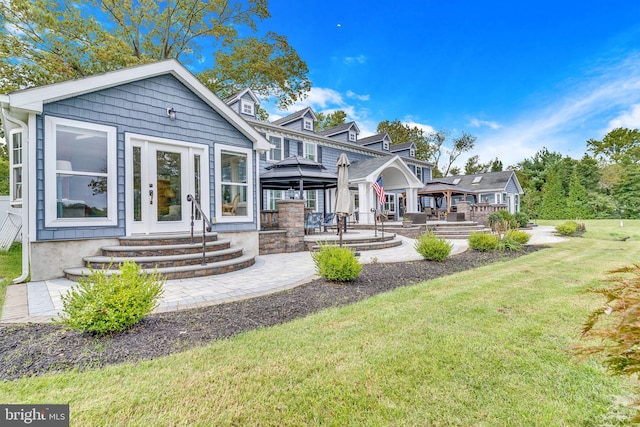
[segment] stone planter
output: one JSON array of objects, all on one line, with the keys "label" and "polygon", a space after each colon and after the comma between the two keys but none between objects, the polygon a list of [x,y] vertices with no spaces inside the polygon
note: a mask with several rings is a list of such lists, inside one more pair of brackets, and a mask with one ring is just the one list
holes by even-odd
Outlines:
[{"label": "stone planter", "polygon": [[402,222],[403,229],[404,228],[409,228],[413,226],[413,221],[406,221],[406,220]]}]

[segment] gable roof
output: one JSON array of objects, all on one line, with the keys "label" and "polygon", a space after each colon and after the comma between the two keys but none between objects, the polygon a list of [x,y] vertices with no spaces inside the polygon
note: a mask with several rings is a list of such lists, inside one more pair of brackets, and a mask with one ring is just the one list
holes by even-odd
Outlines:
[{"label": "gable roof", "polygon": [[367,145],[375,143],[381,142],[385,139],[389,139],[390,141],[389,135],[386,133],[380,133],[382,134],[378,134],[363,138],[360,139],[356,142],[360,145]]},{"label": "gable roof", "polygon": [[395,152],[405,150],[412,148],[416,148],[414,142],[406,142],[404,143],[393,144],[389,147],[391,152]]},{"label": "gable roof", "polygon": [[[510,180],[513,178],[520,194],[524,193],[516,176],[514,171],[510,170],[505,171],[491,172],[481,174],[461,175],[437,178],[436,180],[443,183],[459,185],[459,186],[476,192],[485,191],[492,191],[501,192],[505,190]],[[459,179],[460,180],[454,183],[454,181]]]},{"label": "gable roof", "polygon": [[42,114],[44,104],[85,94],[157,76],[169,74],[173,76],[188,88],[252,142],[255,149],[262,151],[269,150],[271,146],[267,140],[237,114],[181,64],[175,58],[163,61],[145,64],[94,75],[83,78],[46,85],[27,89],[0,96],[0,104],[10,108],[13,111]]},{"label": "gable roof", "polygon": [[227,105],[237,101],[244,97],[245,94],[248,94],[252,99],[255,104],[258,105],[260,104],[259,98],[256,96],[250,88],[246,88],[227,98],[224,101]]},{"label": "gable roof", "polygon": [[355,128],[354,130],[357,134],[361,133],[355,122],[352,122],[341,124],[332,128],[317,132],[317,134],[324,136],[331,137],[331,136],[343,133],[352,129],[350,128]]},{"label": "gable roof", "polygon": [[314,121],[317,121],[317,118],[310,106],[304,109],[279,119],[272,122],[272,124],[277,125],[284,125],[288,123],[292,122],[303,117],[309,112],[312,116]]},{"label": "gable roof", "polygon": [[398,155],[388,155],[381,157],[376,157],[351,163],[349,170],[349,182],[352,184],[363,182],[374,182],[377,177],[381,174],[383,170],[390,168],[395,168],[405,177],[407,188],[421,189],[424,184],[419,180],[402,160]]}]

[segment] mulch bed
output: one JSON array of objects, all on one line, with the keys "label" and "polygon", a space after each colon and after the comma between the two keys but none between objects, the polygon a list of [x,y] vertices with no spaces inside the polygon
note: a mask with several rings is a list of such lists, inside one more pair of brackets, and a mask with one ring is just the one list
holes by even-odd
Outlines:
[{"label": "mulch bed", "polygon": [[126,362],[152,359],[204,345],[212,341],[227,338],[246,331],[279,324],[317,312],[325,308],[349,304],[396,288],[474,268],[494,262],[518,257],[542,247],[527,246],[523,252],[487,252],[467,251],[451,257],[442,263],[426,261],[364,265],[361,275],[354,281],[344,284],[318,279],[289,290],[247,300],[195,309],[151,315],[126,332],[103,337],[68,330],[56,324],[34,324],[0,325],[0,379],[9,380],[51,372],[74,369],[82,370]]}]

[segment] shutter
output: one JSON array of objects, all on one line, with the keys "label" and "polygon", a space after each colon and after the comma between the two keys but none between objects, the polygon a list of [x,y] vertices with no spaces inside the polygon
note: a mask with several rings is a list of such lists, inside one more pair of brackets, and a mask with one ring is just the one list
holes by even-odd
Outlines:
[{"label": "shutter", "polygon": [[303,143],[302,141],[298,141],[298,155],[302,157],[304,155],[303,152]]},{"label": "shutter", "polygon": [[290,142],[288,139],[284,139],[283,144],[284,145],[283,150],[283,158],[288,158],[290,155]]},{"label": "shutter", "polygon": [[266,161],[267,159],[266,152],[264,152],[259,155],[261,156],[259,156],[261,161]]},{"label": "shutter", "polygon": [[317,161],[318,163],[322,163],[322,146],[318,145],[317,148]]}]

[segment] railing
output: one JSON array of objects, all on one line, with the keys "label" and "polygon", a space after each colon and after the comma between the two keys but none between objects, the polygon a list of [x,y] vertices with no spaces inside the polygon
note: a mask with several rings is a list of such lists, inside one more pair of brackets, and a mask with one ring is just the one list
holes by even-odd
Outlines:
[{"label": "railing", "polygon": [[211,221],[207,217],[193,195],[189,194],[187,197],[187,201],[191,202],[191,221],[190,225],[191,239],[191,244],[194,244],[194,227],[195,215],[196,209],[199,214],[202,220],[202,260],[201,265],[206,265],[206,232],[210,232],[213,227]]}]

